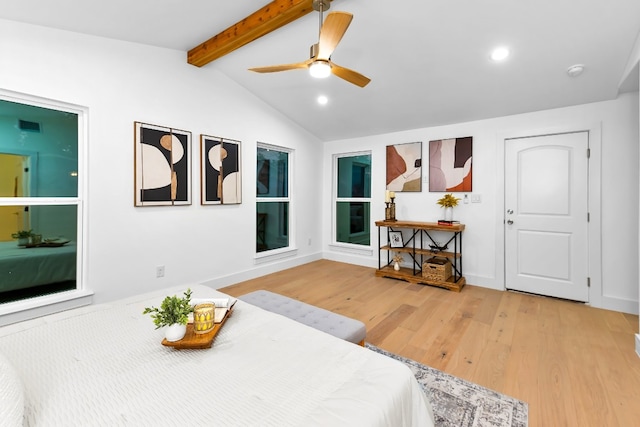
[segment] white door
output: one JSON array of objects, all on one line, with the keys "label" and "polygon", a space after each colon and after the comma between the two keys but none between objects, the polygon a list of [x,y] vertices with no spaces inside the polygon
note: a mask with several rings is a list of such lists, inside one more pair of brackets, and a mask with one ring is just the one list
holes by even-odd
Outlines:
[{"label": "white door", "polygon": [[506,288],[521,291],[579,301],[588,302],[588,132],[571,133],[509,139],[505,140],[505,268]]}]

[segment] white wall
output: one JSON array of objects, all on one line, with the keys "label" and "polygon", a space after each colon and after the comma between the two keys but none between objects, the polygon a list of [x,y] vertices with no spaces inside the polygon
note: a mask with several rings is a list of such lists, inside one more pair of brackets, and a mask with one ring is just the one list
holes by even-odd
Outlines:
[{"label": "white wall", "polygon": [[[332,154],[350,151],[372,151],[373,167],[372,243],[378,241],[374,221],[383,217],[385,148],[389,144],[422,141],[424,152],[430,139],[474,136],[474,193],[483,196],[480,204],[460,205],[455,216],[467,225],[464,240],[464,268],[469,283],[496,288],[503,286],[498,256],[501,189],[500,135],[562,127],[598,125],[601,131],[601,157],[601,161],[602,210],[602,278],[593,300],[603,307],[638,313],[638,220],[639,196],[638,157],[638,92],[626,94],[612,101],[460,124],[322,143],[217,71],[214,64],[201,68],[189,66],[182,52],[59,31],[0,20],[0,88],[59,100],[89,108],[86,252],[86,287],[94,291],[96,303],[156,288],[202,282],[218,287],[323,257],[377,267],[377,249],[348,253],[331,246],[331,200]],[[133,208],[133,125],[134,120],[192,131],[193,141],[193,205],[184,207]],[[294,230],[297,251],[269,259],[255,259],[255,160],[256,140],[295,149]],[[240,206],[199,206],[198,136],[202,133],[242,140],[243,202]],[[437,193],[429,194],[426,181],[422,193],[400,193],[398,199],[398,218],[425,221],[438,219]],[[155,279],[156,265],[166,266],[166,278]],[[313,161],[324,152],[323,165]]]},{"label": "white wall", "polygon": [[[85,286],[95,292],[94,301],[101,302],[157,288],[200,282],[221,286],[320,257],[320,181],[321,167],[316,160],[322,154],[319,141],[216,70],[214,65],[198,68],[186,64],[186,54],[182,52],[88,36],[0,20],[0,88],[88,107],[88,171]],[[133,124],[134,120],[192,131],[193,193],[191,206],[133,208]],[[294,188],[292,192],[296,206],[295,224],[292,231],[298,250],[274,259],[255,260],[255,157],[257,140],[294,149]],[[199,195],[199,133],[242,140],[243,204],[228,206],[201,206]],[[157,280],[154,268],[159,265],[165,265],[165,277]]]},{"label": "white wall", "polygon": [[464,273],[467,283],[504,290],[501,244],[501,231],[503,186],[503,140],[505,136],[532,134],[562,129],[596,129],[602,141],[590,141],[601,145],[596,152],[602,154],[591,158],[591,164],[601,169],[601,176],[595,176],[592,185],[601,185],[602,202],[601,211],[591,213],[601,217],[601,260],[594,260],[596,272],[601,266],[601,277],[593,277],[589,300],[595,306],[638,314],[638,206],[639,202],[638,147],[638,92],[620,95],[616,100],[486,120],[329,142],[324,145],[324,180],[323,196],[324,204],[331,204],[332,155],[342,152],[372,150],[372,210],[371,227],[375,234],[372,238],[373,250],[347,253],[331,244],[331,210],[325,209],[323,219],[323,240],[324,258],[345,260],[362,265],[376,267],[378,262],[376,220],[383,219],[385,179],[385,149],[387,145],[419,141],[423,141],[423,191],[419,193],[397,193],[397,219],[433,222],[439,218],[440,208],[435,204],[441,193],[428,193],[428,141],[437,139],[473,136],[473,194],[481,196],[482,203],[461,204],[455,210],[455,218],[466,224],[464,235]]}]

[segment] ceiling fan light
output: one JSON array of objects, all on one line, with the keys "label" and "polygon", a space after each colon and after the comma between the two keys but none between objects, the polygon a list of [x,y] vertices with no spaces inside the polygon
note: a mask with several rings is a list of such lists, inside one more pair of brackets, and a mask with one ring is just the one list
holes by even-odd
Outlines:
[{"label": "ceiling fan light", "polygon": [[315,78],[324,78],[328,77],[331,73],[331,67],[329,63],[325,61],[315,61],[309,65],[309,69],[310,75]]}]

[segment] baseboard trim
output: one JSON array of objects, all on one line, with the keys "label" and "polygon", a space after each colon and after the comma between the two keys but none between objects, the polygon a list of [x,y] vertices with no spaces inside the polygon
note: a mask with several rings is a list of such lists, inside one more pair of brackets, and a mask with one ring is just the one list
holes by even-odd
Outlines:
[{"label": "baseboard trim", "polygon": [[626,313],[637,315],[639,314],[639,302],[634,300],[622,299],[620,298],[603,295],[599,305],[591,304],[593,307],[616,311]]},{"label": "baseboard trim", "polygon": [[493,278],[484,276],[472,275],[467,274],[463,272],[463,276],[467,279],[466,280],[467,285],[477,286],[480,287],[502,291],[506,290]]},{"label": "baseboard trim", "polygon": [[321,253],[317,253],[299,257],[291,257],[274,260],[273,262],[258,265],[254,268],[240,272],[207,280],[199,283],[212,288],[217,289],[262,276],[322,259]]},{"label": "baseboard trim", "polygon": [[377,260],[378,259],[374,260],[367,256],[360,256],[357,254],[341,252],[339,253],[329,251],[325,251],[322,258],[327,260],[339,262],[373,268],[378,268]]}]

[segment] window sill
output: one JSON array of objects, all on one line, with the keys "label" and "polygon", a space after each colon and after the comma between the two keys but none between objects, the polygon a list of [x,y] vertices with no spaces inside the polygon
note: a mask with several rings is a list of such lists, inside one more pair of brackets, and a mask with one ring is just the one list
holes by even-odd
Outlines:
[{"label": "window sill", "polygon": [[292,257],[297,255],[298,250],[294,247],[288,247],[286,248],[277,249],[263,252],[255,254],[254,264],[262,264],[278,260]]},{"label": "window sill", "polygon": [[85,290],[74,290],[44,296],[40,297],[17,301],[0,305],[0,326],[6,325],[52,314],[92,304],[93,292]]}]

